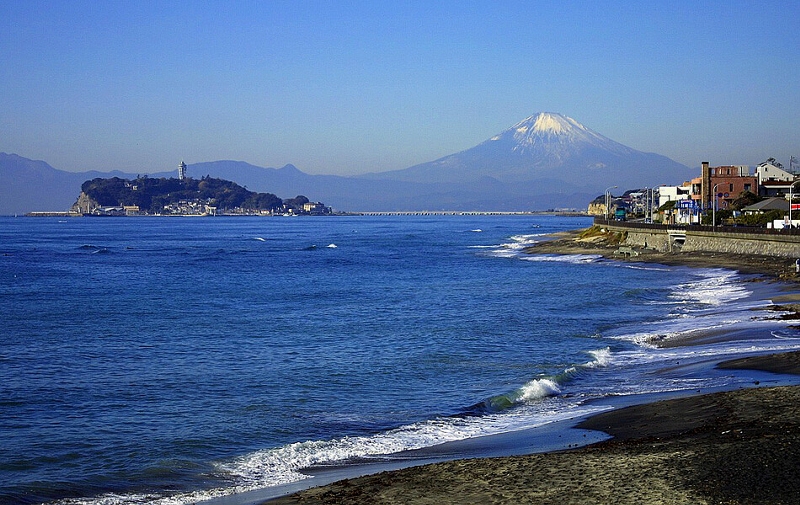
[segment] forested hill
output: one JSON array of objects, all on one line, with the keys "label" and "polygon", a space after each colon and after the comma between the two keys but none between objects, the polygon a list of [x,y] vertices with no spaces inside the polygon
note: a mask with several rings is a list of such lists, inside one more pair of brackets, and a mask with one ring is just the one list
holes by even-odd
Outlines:
[{"label": "forested hill", "polygon": [[84,182],[81,187],[82,192],[101,206],[138,206],[142,212],[158,213],[167,206],[177,204],[183,201],[197,201],[221,210],[230,209],[239,209],[274,211],[297,202],[301,205],[309,200],[300,196],[285,202],[274,194],[253,192],[231,181],[208,177],[204,177],[199,180],[188,178],[181,180],[174,178],[150,178],[143,176],[133,180],[129,180],[116,177],[110,178],[97,178]]}]

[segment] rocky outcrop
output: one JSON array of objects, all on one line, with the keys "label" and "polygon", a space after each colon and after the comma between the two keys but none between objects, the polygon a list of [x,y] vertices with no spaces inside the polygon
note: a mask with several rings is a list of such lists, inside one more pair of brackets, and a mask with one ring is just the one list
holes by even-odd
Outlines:
[{"label": "rocky outcrop", "polygon": [[90,213],[94,209],[100,206],[98,202],[89,197],[85,192],[81,192],[78,198],[75,202],[70,209],[70,212],[79,214]]}]

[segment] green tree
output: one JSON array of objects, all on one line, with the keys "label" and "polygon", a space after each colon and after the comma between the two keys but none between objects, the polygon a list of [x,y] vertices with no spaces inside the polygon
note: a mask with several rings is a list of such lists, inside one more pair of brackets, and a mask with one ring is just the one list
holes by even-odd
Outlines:
[{"label": "green tree", "polygon": [[733,210],[740,210],[745,207],[752,205],[762,200],[762,198],[755,194],[749,191],[743,191],[732,203],[730,207]]}]

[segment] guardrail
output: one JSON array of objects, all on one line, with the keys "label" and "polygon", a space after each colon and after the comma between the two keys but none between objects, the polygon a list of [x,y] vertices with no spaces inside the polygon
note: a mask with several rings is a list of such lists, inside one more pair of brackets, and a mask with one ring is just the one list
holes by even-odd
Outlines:
[{"label": "guardrail", "polygon": [[709,225],[667,225],[641,222],[609,220],[599,217],[594,217],[594,224],[634,229],[661,230],[680,230],[704,232],[744,234],[770,235],[785,236],[796,236],[800,237],[800,229],[783,228],[779,230],[760,227],[746,226],[732,226],[726,225],[713,227]]}]

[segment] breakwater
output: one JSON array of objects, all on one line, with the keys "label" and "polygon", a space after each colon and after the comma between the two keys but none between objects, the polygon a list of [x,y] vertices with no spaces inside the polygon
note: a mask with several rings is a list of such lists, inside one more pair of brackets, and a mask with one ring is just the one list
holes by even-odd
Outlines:
[{"label": "breakwater", "polygon": [[696,251],[735,254],[748,254],[792,258],[800,258],[800,230],[778,230],[744,227],[677,226],[627,222],[611,221],[595,218],[595,224],[626,235],[624,244],[633,247],[653,249],[662,252],[673,252],[678,251],[689,252]]}]

